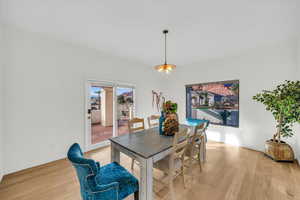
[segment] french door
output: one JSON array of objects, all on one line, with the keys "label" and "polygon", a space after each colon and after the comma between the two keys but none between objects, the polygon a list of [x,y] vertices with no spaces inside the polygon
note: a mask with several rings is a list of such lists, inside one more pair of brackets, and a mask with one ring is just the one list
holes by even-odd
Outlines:
[{"label": "french door", "polygon": [[123,84],[111,82],[93,81],[87,81],[86,98],[86,144],[87,150],[91,150],[103,146],[108,145],[109,143],[108,139],[114,137],[128,133],[128,121],[134,117],[135,109],[135,90],[134,86]]}]

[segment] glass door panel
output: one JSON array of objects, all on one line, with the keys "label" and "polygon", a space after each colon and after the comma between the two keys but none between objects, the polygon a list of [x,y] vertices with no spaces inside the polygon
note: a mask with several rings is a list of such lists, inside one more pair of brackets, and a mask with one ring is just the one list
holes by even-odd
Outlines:
[{"label": "glass door panel", "polygon": [[89,111],[90,115],[89,120],[90,118],[91,132],[90,139],[91,145],[94,145],[102,142],[105,141],[110,138],[113,137],[113,97],[113,87],[107,86],[103,86],[96,84],[92,84],[90,88],[90,107]]},{"label": "glass door panel", "polygon": [[117,133],[118,137],[120,135],[127,134],[128,132],[128,120],[132,119],[134,116],[134,106],[135,102],[134,97],[134,88],[128,87],[117,87],[116,90],[116,108],[117,114],[116,112],[117,118]]}]

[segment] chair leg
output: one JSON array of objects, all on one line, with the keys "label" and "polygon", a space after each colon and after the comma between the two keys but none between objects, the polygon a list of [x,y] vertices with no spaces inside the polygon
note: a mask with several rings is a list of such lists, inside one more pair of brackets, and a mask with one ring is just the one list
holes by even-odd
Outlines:
[{"label": "chair leg", "polygon": [[[191,150],[191,152],[189,156],[189,167],[193,166],[192,165],[193,158],[194,154],[193,156],[193,150]],[[193,148],[194,148],[194,147],[193,146]]]},{"label": "chair leg", "polygon": [[205,164],[206,160],[206,136],[204,136],[201,141],[200,146],[199,145],[200,150],[203,150],[202,154],[203,152],[203,160],[202,160]]},{"label": "chair leg", "polygon": [[170,198],[171,200],[175,200],[176,198],[175,199],[175,194],[173,182],[171,183],[170,181],[169,186],[169,190]]},{"label": "chair leg", "polygon": [[206,162],[207,158],[206,157],[206,143],[204,142],[203,146],[204,144],[203,152],[204,150],[204,158],[203,162]]},{"label": "chair leg", "polygon": [[184,189],[186,189],[185,181],[184,172],[184,168],[182,166],[181,172],[182,170],[181,174],[182,172],[182,177]]},{"label": "chair leg", "polygon": [[139,191],[136,191],[134,194],[134,200],[139,200]]},{"label": "chair leg", "polygon": [[201,157],[201,149],[202,141],[199,146],[199,150],[198,159],[199,164],[200,172],[202,172],[202,168]]},{"label": "chair leg", "polygon": [[131,167],[132,172],[134,169],[134,164],[135,160],[133,159],[132,158]]},{"label": "chair leg", "polygon": [[200,172],[202,172],[202,165],[200,157],[198,160],[199,164]]},{"label": "chair leg", "polygon": [[172,188],[173,190],[173,174],[174,176],[173,172],[174,168],[173,170],[173,165],[170,164],[172,163],[170,163],[168,175],[169,184],[170,190],[170,192]]},{"label": "chair leg", "polygon": [[184,163],[185,165],[184,160],[184,155],[181,160],[182,166],[181,164],[181,169],[183,184],[185,190],[186,188],[185,182],[184,171]]},{"label": "chair leg", "polygon": [[198,160],[200,171],[201,172],[202,172],[202,168],[201,157],[201,147],[202,143],[200,143],[199,147]]}]

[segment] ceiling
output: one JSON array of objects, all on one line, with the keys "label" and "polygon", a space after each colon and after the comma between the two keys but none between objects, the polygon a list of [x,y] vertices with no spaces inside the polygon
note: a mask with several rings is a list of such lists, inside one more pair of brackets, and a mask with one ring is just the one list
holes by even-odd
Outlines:
[{"label": "ceiling", "polygon": [[181,0],[91,0],[0,0],[0,10],[2,23],[15,25],[29,31],[44,33],[54,37],[95,48],[108,53],[144,63],[148,66],[163,63],[163,36],[161,31],[166,28],[170,30],[168,41],[168,60],[172,63],[179,65],[184,65],[206,59],[221,57],[259,46],[273,44],[295,36],[297,25],[297,0],[194,0],[185,1]]}]

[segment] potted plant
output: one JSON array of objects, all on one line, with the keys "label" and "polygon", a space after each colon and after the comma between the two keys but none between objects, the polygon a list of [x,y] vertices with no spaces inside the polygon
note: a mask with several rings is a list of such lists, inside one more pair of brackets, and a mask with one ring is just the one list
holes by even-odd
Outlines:
[{"label": "potted plant", "polygon": [[284,83],[277,86],[275,90],[269,91],[265,90],[258,94],[254,96],[253,95],[253,99],[264,104],[266,106],[266,110],[272,113],[277,123],[276,127],[277,129],[276,133],[273,135],[273,139],[266,141],[265,148],[265,154],[277,161],[294,161],[294,154],[292,149],[290,145],[280,139],[294,136],[292,128],[293,124],[297,122],[300,123],[300,81],[285,81]]}]

